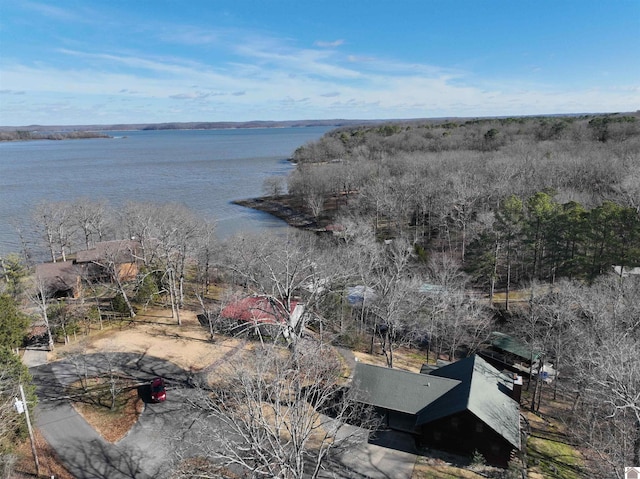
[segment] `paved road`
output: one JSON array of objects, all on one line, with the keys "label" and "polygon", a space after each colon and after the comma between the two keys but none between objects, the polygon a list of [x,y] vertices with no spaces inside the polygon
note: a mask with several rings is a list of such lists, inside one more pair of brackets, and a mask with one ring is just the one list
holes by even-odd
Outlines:
[{"label": "paved road", "polygon": [[[79,479],[146,479],[167,477],[177,452],[189,457],[197,452],[191,445],[198,442],[201,431],[196,419],[198,413],[191,407],[190,400],[194,398],[191,385],[200,379],[166,360],[139,354],[127,353],[97,354],[85,356],[86,360],[79,361],[65,360],[46,364],[46,355],[33,351],[25,357],[36,384],[39,403],[36,409],[36,425],[73,475]],[[79,374],[84,375],[85,367],[88,376],[114,368],[146,385],[153,376],[164,376],[168,386],[167,402],[157,404],[147,404],[138,421],[126,436],[116,444],[108,443],[78,414],[68,401],[66,386],[78,380]],[[410,479],[415,459],[411,438],[399,433],[389,433],[367,442],[367,432],[356,428],[347,428],[346,432],[360,439],[338,457],[336,464],[327,468],[326,478],[375,479]]]}]

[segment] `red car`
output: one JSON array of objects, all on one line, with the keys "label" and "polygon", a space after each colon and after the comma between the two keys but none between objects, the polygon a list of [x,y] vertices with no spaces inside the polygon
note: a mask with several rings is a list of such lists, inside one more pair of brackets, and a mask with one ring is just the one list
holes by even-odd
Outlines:
[{"label": "red car", "polygon": [[161,377],[157,377],[152,380],[151,385],[151,400],[156,403],[166,401],[166,390],[164,381]]}]

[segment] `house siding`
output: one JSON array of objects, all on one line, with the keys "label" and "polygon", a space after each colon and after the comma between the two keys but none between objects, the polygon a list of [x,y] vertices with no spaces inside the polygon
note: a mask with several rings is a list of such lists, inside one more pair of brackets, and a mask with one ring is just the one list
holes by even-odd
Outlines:
[{"label": "house siding", "polygon": [[476,451],[480,452],[486,459],[487,463],[502,467],[507,467],[513,448],[506,440],[467,410],[432,422],[424,425],[420,428],[419,439],[421,444],[432,447],[445,450],[463,455],[470,456]]},{"label": "house siding", "polygon": [[415,427],[416,421],[416,414],[410,414],[394,411],[387,411],[387,424],[389,428],[396,430],[405,432],[414,433],[414,434],[418,432]]}]

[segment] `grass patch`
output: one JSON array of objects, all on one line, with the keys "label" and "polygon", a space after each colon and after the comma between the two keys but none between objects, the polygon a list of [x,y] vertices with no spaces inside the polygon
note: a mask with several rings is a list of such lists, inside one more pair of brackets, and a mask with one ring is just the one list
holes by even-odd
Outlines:
[{"label": "grass patch", "polygon": [[411,479],[457,479],[461,478],[468,479],[481,479],[487,477],[469,470],[451,465],[442,463],[434,464],[434,461],[428,458],[422,457],[418,457],[412,474]]},{"label": "grass patch", "polygon": [[409,350],[404,352],[408,363],[410,361],[420,365],[420,366],[426,362],[426,355],[427,355],[426,351],[418,350]]},{"label": "grass patch", "polygon": [[582,477],[581,470],[583,463],[582,458],[579,452],[569,445],[557,441],[531,436],[527,442],[527,450],[530,466],[533,470],[537,469],[543,474],[545,478],[556,479],[579,479]]},{"label": "grass patch", "polygon": [[504,479],[511,476],[509,471],[498,467],[494,467],[486,465],[474,465],[472,460],[468,457],[458,455],[436,450],[429,450],[426,454],[418,456],[415,463],[411,479],[490,479],[497,478]]},{"label": "grass patch", "polygon": [[73,407],[103,438],[109,442],[114,443],[123,438],[137,421],[139,416],[144,410],[144,403],[138,392],[137,385],[130,380],[123,379],[115,395],[115,404],[112,409],[112,394],[110,385],[106,378],[90,378],[84,389],[79,381],[69,386],[69,393]]}]

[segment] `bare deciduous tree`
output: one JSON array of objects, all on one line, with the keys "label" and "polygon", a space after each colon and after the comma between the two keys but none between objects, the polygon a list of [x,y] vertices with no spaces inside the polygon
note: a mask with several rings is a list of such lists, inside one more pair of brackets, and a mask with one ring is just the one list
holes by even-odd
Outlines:
[{"label": "bare deciduous tree", "polygon": [[[228,256],[224,261],[226,267],[234,273],[251,293],[264,296],[277,305],[276,309],[283,311],[285,316],[280,324],[281,333],[293,348],[305,328],[308,315],[293,314],[300,299],[304,301],[306,311],[312,310],[314,306],[322,297],[330,292],[330,288],[337,276],[341,276],[341,270],[332,267],[332,261],[325,260],[316,248],[316,239],[312,236],[291,234],[286,237],[269,237],[242,238],[229,245],[226,251]],[[324,287],[316,287],[321,281]]]},{"label": "bare deciduous tree", "polygon": [[253,478],[268,478],[291,479],[316,478],[331,459],[333,452],[353,445],[355,429],[348,425],[349,420],[358,420],[360,424],[367,423],[369,410],[355,402],[352,392],[342,387],[340,364],[330,351],[317,344],[310,344],[299,355],[273,347],[257,348],[242,360],[229,365],[230,375],[213,383],[210,391],[202,390],[193,399],[194,407],[202,411],[199,421],[202,431],[198,436],[197,448],[206,457],[225,466],[235,466]]},{"label": "bare deciduous tree", "polygon": [[46,329],[49,350],[54,350],[54,342],[51,325],[49,320],[48,311],[49,301],[51,298],[51,292],[49,286],[44,278],[43,278],[38,275],[34,275],[31,286],[27,290],[27,295],[30,301],[37,309],[41,317],[43,324]]},{"label": "bare deciduous tree", "polygon": [[562,350],[565,363],[563,385],[575,394],[573,409],[567,420],[577,441],[588,447],[599,460],[593,465],[603,469],[598,473],[603,477],[617,477],[621,479],[624,466],[640,460],[640,354],[637,347],[640,322],[640,305],[637,300],[640,293],[640,281],[634,277],[624,278],[611,274],[590,285],[566,283],[547,299],[541,297],[539,308],[546,308],[557,317],[563,328],[560,332],[570,338]]},{"label": "bare deciduous tree", "polygon": [[72,220],[77,226],[82,238],[83,246],[88,250],[96,241],[103,241],[107,222],[107,211],[104,203],[99,201],[95,201],[88,199],[78,199],[71,204]]},{"label": "bare deciduous tree", "polygon": [[285,179],[281,176],[271,176],[266,178],[263,182],[263,192],[268,196],[272,196],[275,198],[277,198],[283,194],[284,190],[284,185]]},{"label": "bare deciduous tree", "polygon": [[71,220],[70,207],[68,203],[62,202],[41,202],[34,210],[33,217],[36,224],[46,242],[52,262],[56,262],[58,258],[58,254],[62,256],[62,260],[66,262],[66,254],[69,247],[71,247],[71,240],[73,225]]}]

